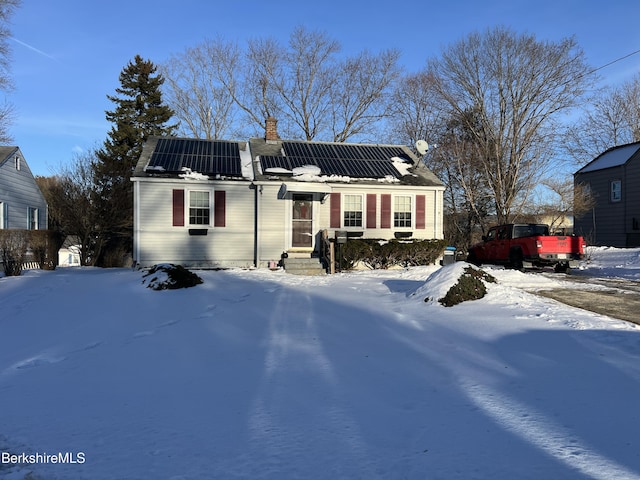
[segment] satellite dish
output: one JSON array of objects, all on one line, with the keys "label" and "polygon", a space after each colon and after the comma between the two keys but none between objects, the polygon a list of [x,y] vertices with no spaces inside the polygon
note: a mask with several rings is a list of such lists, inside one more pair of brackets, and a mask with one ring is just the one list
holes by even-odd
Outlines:
[{"label": "satellite dish", "polygon": [[428,143],[424,140],[418,140],[415,145],[417,151],[420,155],[424,155],[428,152],[429,147]]}]

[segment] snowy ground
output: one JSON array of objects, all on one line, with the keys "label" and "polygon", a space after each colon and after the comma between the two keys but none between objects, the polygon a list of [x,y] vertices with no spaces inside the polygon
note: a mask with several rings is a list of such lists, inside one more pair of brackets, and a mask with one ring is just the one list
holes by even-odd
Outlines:
[{"label": "snowy ground", "polygon": [[[563,276],[537,275],[489,268],[499,280],[484,299],[445,309],[436,300],[447,291],[464,264],[450,266],[341,274],[323,277],[296,277],[278,271],[199,271],[205,283],[192,289],[156,292],[141,286],[142,272],[128,270],[62,269],[53,272],[29,271],[19,278],[0,278],[0,478],[5,479],[493,479],[640,479],[640,327],[537,297],[532,290],[556,286]],[[592,249],[591,261],[581,273],[640,280],[640,249]]]}]

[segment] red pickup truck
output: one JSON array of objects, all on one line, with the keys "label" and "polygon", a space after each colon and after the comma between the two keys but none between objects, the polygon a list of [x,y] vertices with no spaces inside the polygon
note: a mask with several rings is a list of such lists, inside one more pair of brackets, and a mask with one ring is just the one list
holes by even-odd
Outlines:
[{"label": "red pickup truck", "polygon": [[575,268],[584,257],[586,244],[583,237],[562,235],[558,236],[549,235],[549,226],[542,224],[509,224],[491,227],[482,242],[472,246],[469,250],[467,261],[477,265],[484,263],[505,265],[509,267],[521,270],[527,268],[551,266],[558,272],[566,272],[570,268]]}]

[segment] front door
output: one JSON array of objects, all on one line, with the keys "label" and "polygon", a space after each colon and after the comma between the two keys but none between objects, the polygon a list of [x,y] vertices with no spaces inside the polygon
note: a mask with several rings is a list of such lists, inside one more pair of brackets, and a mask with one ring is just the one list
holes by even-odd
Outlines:
[{"label": "front door", "polygon": [[312,218],[312,207],[313,203],[311,194],[293,194],[292,230],[292,247],[298,247],[309,248],[313,247]]}]

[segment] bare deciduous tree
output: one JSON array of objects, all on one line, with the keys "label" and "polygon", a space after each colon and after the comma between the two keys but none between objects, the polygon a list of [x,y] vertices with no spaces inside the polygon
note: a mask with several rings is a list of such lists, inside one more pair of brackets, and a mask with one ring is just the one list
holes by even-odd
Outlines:
[{"label": "bare deciduous tree", "polygon": [[236,58],[233,51],[233,46],[220,40],[208,40],[197,46],[186,50],[183,54],[173,56],[159,69],[165,80],[164,90],[166,95],[165,100],[172,108],[176,117],[180,120],[179,133],[185,136],[206,139],[219,139],[234,135],[233,126],[235,116],[233,95],[229,94],[230,85],[221,80],[224,76],[220,70],[222,65],[226,65]]},{"label": "bare deciduous tree", "polygon": [[[12,80],[10,74],[10,50],[8,40],[11,35],[9,29],[9,22],[13,13],[21,4],[21,0],[0,0],[0,91],[10,91],[13,86]],[[0,106],[0,144],[6,144],[11,142],[12,138],[9,132],[9,127],[13,121],[14,113],[13,106],[5,99]]]},{"label": "bare deciduous tree", "polygon": [[[220,124],[235,126],[226,132],[238,133],[247,127],[253,133],[264,132],[266,117],[278,118],[281,133],[290,138],[342,141],[369,133],[378,127],[377,122],[389,115],[388,102],[393,83],[399,74],[398,51],[390,50],[375,54],[364,52],[345,59],[339,58],[340,44],[323,33],[298,27],[291,33],[288,45],[282,45],[272,38],[259,38],[250,40],[245,51],[219,38],[202,44],[170,59],[162,69],[167,81],[168,102],[193,134],[203,136],[209,130],[208,117],[216,117]],[[220,88],[226,89],[226,99],[235,103],[234,109],[224,101]],[[190,109],[181,113],[182,106],[176,103],[182,100]],[[196,124],[191,125],[182,117],[187,115]],[[244,123],[240,120],[238,113],[243,113]]]},{"label": "bare deciduous tree", "polygon": [[600,91],[587,103],[588,107],[578,121],[568,129],[567,150],[578,166],[582,166],[609,148],[619,145],[640,141],[640,74],[637,74],[628,81],[617,87],[609,87]]},{"label": "bare deciduous tree", "polygon": [[444,122],[441,116],[441,99],[436,93],[434,85],[436,80],[430,73],[423,71],[400,78],[395,84],[395,88],[392,98],[392,115],[390,122],[394,138],[404,144],[413,146],[419,140],[425,140],[433,144],[440,136]]},{"label": "bare deciduous tree", "polygon": [[377,125],[382,119],[390,116],[392,105],[390,101],[393,86],[400,74],[398,63],[400,55],[397,50],[386,50],[377,55],[366,52],[345,60],[338,66],[337,77],[331,87],[331,127],[334,142],[345,142],[351,137],[358,135],[365,135],[375,133]]},{"label": "bare deciduous tree", "polygon": [[59,169],[54,176],[45,178],[39,177],[38,183],[47,201],[51,227],[59,230],[60,235],[63,240],[68,235],[76,236],[80,244],[80,260],[82,265],[94,265],[101,253],[104,243],[99,231],[99,212],[93,200],[95,188],[95,165],[97,158],[94,151],[90,151],[76,155],[69,164]]},{"label": "bare deciduous tree", "polygon": [[[556,118],[559,113],[574,106],[589,83],[589,70],[582,51],[573,39],[566,39],[556,43],[538,41],[531,35],[519,35],[506,28],[498,27],[483,34],[475,33],[445,49],[440,59],[434,59],[429,64],[429,70],[437,80],[436,90],[446,104],[451,118],[457,118],[466,124],[466,129],[472,136],[483,173],[491,189],[498,221],[508,223],[519,209],[517,204],[525,202],[531,191],[542,178],[546,168],[554,155],[558,129]],[[478,114],[470,117],[466,113],[472,110]]]}]

